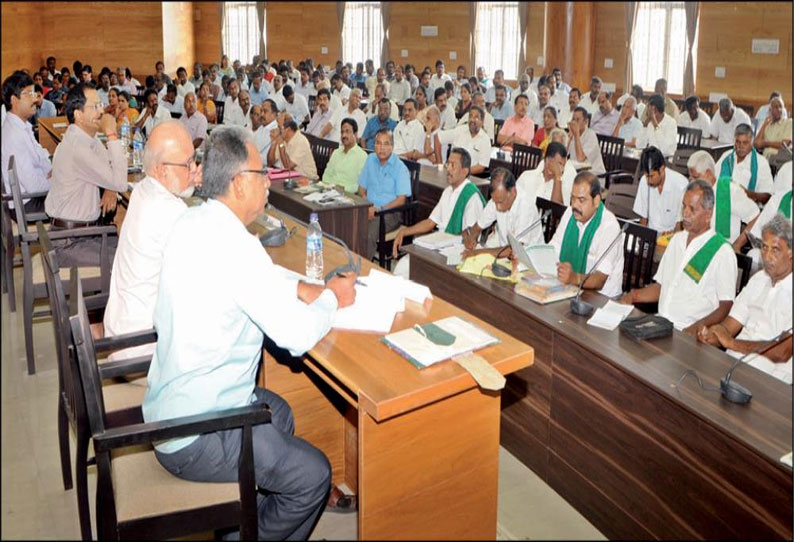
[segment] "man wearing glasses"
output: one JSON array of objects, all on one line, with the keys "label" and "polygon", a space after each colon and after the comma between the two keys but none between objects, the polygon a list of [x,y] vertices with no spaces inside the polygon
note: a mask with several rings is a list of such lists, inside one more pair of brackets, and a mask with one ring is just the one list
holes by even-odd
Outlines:
[{"label": "man wearing glasses", "polygon": [[[193,139],[181,121],[168,120],[155,127],[145,147],[143,165],[146,176],[133,190],[113,263],[109,296],[104,318],[105,336],[113,336],[152,328],[161,268],[166,242],[173,225],[187,207],[183,199],[192,195],[195,187],[201,185],[201,167],[196,165]],[[111,358],[117,360],[153,354],[155,345],[150,344],[117,352]]]},{"label": "man wearing glasses", "polygon": [[[47,192],[50,188],[51,165],[48,152],[35,140],[31,124],[27,120],[35,113],[37,96],[32,78],[28,75],[18,71],[9,76],[3,83],[3,100],[8,113],[2,125],[2,178],[6,192],[10,194],[10,186],[8,178],[8,160],[13,154],[21,192],[26,193],[38,193]],[[44,211],[44,196],[22,200],[25,211],[31,213]],[[9,204],[13,209],[13,201]],[[15,212],[11,216],[15,218]]]},{"label": "man wearing glasses", "polygon": [[[53,156],[51,188],[45,200],[45,211],[52,219],[52,230],[95,226],[99,218],[114,211],[117,203],[117,192],[127,190],[127,152],[117,134],[116,119],[111,115],[105,114],[96,89],[85,83],[79,83],[68,92],[64,108],[69,125]],[[53,241],[61,266],[68,267],[73,265],[95,267],[100,265],[100,238],[85,238],[78,240],[63,240]],[[108,239],[111,255],[115,251],[117,237],[113,236]],[[95,136],[102,131],[107,137],[107,147]],[[104,188],[105,192],[100,201],[100,188]]]}]

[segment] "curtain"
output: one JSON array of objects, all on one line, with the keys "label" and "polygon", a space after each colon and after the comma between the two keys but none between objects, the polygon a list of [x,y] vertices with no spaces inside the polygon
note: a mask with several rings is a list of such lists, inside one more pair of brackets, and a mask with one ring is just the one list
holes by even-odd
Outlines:
[{"label": "curtain", "polygon": [[529,7],[529,3],[521,1],[518,4],[520,41],[519,56],[517,77],[524,73],[527,66],[526,54],[528,15]]},{"label": "curtain", "polygon": [[471,68],[469,73],[476,76],[476,32],[477,10],[477,2],[473,1],[469,3],[470,23],[470,64]]},{"label": "curtain", "polygon": [[381,5],[380,10],[383,29],[383,36],[380,60],[380,66],[384,67],[389,59],[389,36],[390,14],[390,6],[391,2],[385,1],[380,3]]},{"label": "curtain", "polygon": [[686,97],[694,94],[695,90],[694,79],[694,63],[693,50],[699,13],[699,2],[684,2],[684,9],[686,20],[686,33],[688,45],[688,50],[685,63],[683,87],[683,95]]},{"label": "curtain", "polygon": [[633,84],[633,62],[632,39],[636,23],[638,7],[638,2],[624,2],[626,30],[625,76],[624,85],[624,93],[629,93]]},{"label": "curtain", "polygon": [[262,1],[263,2],[256,2],[257,14],[260,29],[259,44],[259,62],[267,58],[266,28],[266,2]]},{"label": "curtain", "polygon": [[[343,36],[344,32],[344,24],[345,6],[345,2],[341,1],[336,1],[337,11],[337,16],[339,28],[339,47],[339,58],[343,58],[344,52],[344,40]],[[333,62],[331,62],[331,66],[333,66]],[[346,58],[343,62],[348,60]]]}]

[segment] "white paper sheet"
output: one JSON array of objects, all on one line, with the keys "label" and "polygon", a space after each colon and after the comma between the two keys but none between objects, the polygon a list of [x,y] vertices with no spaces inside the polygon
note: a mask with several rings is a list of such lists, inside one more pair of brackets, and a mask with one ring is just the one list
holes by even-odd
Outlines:
[{"label": "white paper sheet", "polygon": [[617,328],[621,321],[627,317],[633,310],[633,305],[625,305],[609,300],[605,306],[596,310],[591,318],[586,322],[590,325],[611,331]]},{"label": "white paper sheet", "polygon": [[541,245],[535,245],[524,248],[536,272],[546,278],[557,278],[557,258],[554,246],[543,244]]},{"label": "white paper sheet", "polygon": [[426,235],[414,238],[413,243],[421,247],[433,250],[438,250],[458,244],[462,245],[462,237],[459,235],[454,235],[441,231],[437,231]]}]

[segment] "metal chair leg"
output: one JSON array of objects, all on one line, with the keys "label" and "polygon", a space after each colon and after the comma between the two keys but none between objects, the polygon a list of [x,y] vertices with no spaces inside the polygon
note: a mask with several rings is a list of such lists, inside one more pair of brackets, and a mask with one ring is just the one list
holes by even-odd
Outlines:
[{"label": "metal chair leg", "polygon": [[27,362],[28,374],[31,375],[35,374],[35,358],[32,333],[33,305],[34,305],[34,291],[32,273],[32,266],[30,254],[30,247],[24,243],[22,247],[23,261],[23,322],[25,334],[25,342]]}]

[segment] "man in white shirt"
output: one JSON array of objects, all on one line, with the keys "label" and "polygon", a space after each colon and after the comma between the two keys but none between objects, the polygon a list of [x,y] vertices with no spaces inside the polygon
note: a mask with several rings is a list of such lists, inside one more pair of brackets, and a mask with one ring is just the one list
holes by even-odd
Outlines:
[{"label": "man in white shirt", "polygon": [[310,114],[307,102],[305,98],[294,91],[291,85],[285,85],[282,90],[282,94],[284,99],[284,104],[285,109],[299,125],[310,121]]},{"label": "man in white shirt", "polygon": [[311,79],[311,74],[308,68],[302,68],[300,71],[300,82],[295,87],[294,91],[308,100],[309,96],[316,96],[316,92],[317,92]]},{"label": "man in white shirt", "polygon": [[630,95],[624,102],[620,111],[620,115],[611,136],[623,138],[625,147],[636,147],[639,139],[644,128],[642,124],[635,114],[636,108],[636,98]]},{"label": "man in white shirt", "polygon": [[285,101],[283,95],[283,88],[285,85],[283,79],[280,75],[275,75],[272,81],[273,91],[269,97],[274,100],[280,111],[285,109]]},{"label": "man in white shirt", "polygon": [[780,334],[792,328],[792,232],[791,221],[778,214],[763,229],[763,269],[755,274],[737,297],[727,318],[720,323],[699,329],[698,340],[714,346],[725,348],[730,355],[739,358],[760,348],[762,354],[752,354],[746,359],[747,363],[779,379],[788,384],[792,384],[792,334],[766,350],[763,345],[770,342]]},{"label": "man in white shirt", "polygon": [[273,134],[279,132],[278,118],[279,112],[273,100],[267,99],[259,106],[257,118],[255,122],[255,113],[254,109],[258,106],[252,106],[251,118],[252,122],[253,138],[254,143],[258,151],[264,162],[267,162],[267,157],[270,149]]},{"label": "man in white shirt", "polygon": [[513,105],[506,99],[507,93],[507,88],[503,85],[499,85],[495,87],[495,101],[490,106],[489,112],[491,113],[495,120],[499,120],[504,121],[513,115]]},{"label": "man in white shirt", "polygon": [[190,136],[195,149],[201,147],[207,136],[207,119],[201,112],[197,111],[197,100],[194,93],[190,92],[184,96],[184,113],[179,120],[186,129]]},{"label": "man in white shirt", "polygon": [[612,93],[607,91],[601,91],[598,97],[598,110],[592,116],[590,124],[590,128],[598,134],[610,136],[614,133],[620,114],[613,106],[611,101]]},{"label": "man in white shirt", "polygon": [[423,125],[416,118],[416,101],[409,97],[405,102],[403,109],[403,119],[398,123],[393,132],[394,142],[394,147],[393,152],[401,158],[416,161],[425,157],[425,139],[431,134],[426,134]]},{"label": "man in white shirt", "polygon": [[[435,146],[452,144],[452,146],[465,149],[470,157],[471,163],[469,170],[470,175],[479,175],[489,166],[491,150],[491,140],[487,133],[482,129],[483,109],[473,104],[469,112],[468,126],[459,126],[450,130],[439,130],[436,135]],[[434,132],[437,126],[428,125],[428,132]]]},{"label": "man in white shirt", "polygon": [[677,115],[677,125],[683,127],[697,129],[701,130],[703,139],[710,137],[710,129],[712,120],[707,113],[700,108],[700,102],[698,97],[693,95],[688,97],[685,101],[685,110]]},{"label": "man in white shirt", "polygon": [[592,76],[590,84],[590,92],[582,97],[579,104],[582,107],[592,116],[598,108],[598,96],[600,93],[602,85],[602,80],[597,76]]},{"label": "man in white shirt", "polygon": [[[770,96],[768,103],[761,106],[756,113],[756,117],[755,118],[758,126],[760,127],[769,114],[772,100],[776,98],[781,98],[781,93],[778,91],[773,91]],[[783,107],[781,114],[783,119],[788,119],[788,111]]]},{"label": "man in white shirt", "polygon": [[545,156],[536,169],[524,171],[518,178],[517,183],[522,190],[530,194],[535,198],[539,197],[566,206],[570,206],[571,192],[576,171],[567,158],[567,150],[562,143],[553,141],[548,144]]},{"label": "man in white shirt", "polygon": [[443,88],[446,81],[452,81],[451,77],[445,72],[445,65],[443,61],[439,59],[435,64],[436,73],[431,76],[429,83],[429,92],[435,93],[436,89]]},{"label": "man in white shirt", "polygon": [[447,93],[445,88],[441,87],[435,90],[434,99],[434,104],[440,112],[441,120],[441,124],[440,129],[447,130],[454,128],[457,124],[457,120],[455,117],[454,110],[447,102]]},{"label": "man in white shirt", "polygon": [[184,114],[184,98],[178,94],[176,86],[170,83],[167,87],[167,91],[165,95],[161,97],[160,102],[161,107],[169,111],[169,113],[173,113]]},{"label": "man in white shirt", "polygon": [[184,97],[187,93],[191,92],[195,93],[196,89],[194,85],[188,80],[186,68],[180,66],[177,71],[177,78],[178,82],[177,89],[178,95]]},{"label": "man in white shirt", "polygon": [[[602,201],[600,181],[592,172],[582,171],[575,177],[571,193],[570,206],[566,210],[550,243],[554,247],[558,258],[557,271],[558,280],[566,284],[581,285],[583,289],[597,290],[607,297],[615,297],[621,294],[622,288],[624,264],[623,243],[617,242],[610,248],[621,229],[614,214],[606,209]],[[609,252],[599,264],[597,268],[593,269],[594,264],[608,250]],[[585,280],[585,276],[592,271],[591,275]]]},{"label": "man in white shirt", "polygon": [[[438,202],[428,218],[421,221],[412,226],[401,228],[398,232],[393,244],[393,257],[397,258],[405,236],[414,236],[429,233],[436,229],[454,235],[461,235],[463,231],[475,225],[479,219],[485,206],[485,199],[477,188],[468,178],[472,162],[468,150],[458,147],[453,147],[446,161],[445,170],[449,186],[445,188]],[[410,268],[410,257],[406,256],[397,262],[394,273],[399,276],[408,277]]]},{"label": "man in white shirt", "polygon": [[[18,179],[22,193],[46,193],[50,188],[51,165],[48,152],[35,139],[29,119],[34,114],[36,97],[32,77],[18,70],[3,81],[3,99],[7,112],[6,118],[2,125],[2,174],[6,194],[11,194],[8,172],[9,160],[13,154]],[[22,201],[26,213],[43,212],[45,196],[41,195],[35,198],[28,198]],[[14,207],[13,201],[9,201],[10,208]]]},{"label": "man in white shirt", "polygon": [[357,142],[362,137],[367,121],[365,113],[360,108],[362,90],[358,88],[351,89],[350,99],[346,107],[344,108],[340,117],[340,124],[339,129],[341,135],[341,121],[347,118],[351,118],[356,121],[357,130],[356,137]]},{"label": "man in white shirt", "polygon": [[505,85],[504,78],[504,71],[498,68],[494,73],[492,85],[487,88],[484,98],[487,104],[492,104],[496,99],[495,92],[496,87],[501,85],[505,87],[506,94],[506,99],[509,103],[511,100],[511,95],[510,88]]},{"label": "man in white shirt", "polygon": [[137,89],[136,85],[126,78],[126,67],[122,66],[118,66],[116,71],[116,75],[118,80],[117,88],[127,91],[130,95],[134,95],[137,93]]},{"label": "man in white shirt", "polygon": [[681,230],[681,212],[684,193],[689,182],[687,178],[674,170],[666,168],[664,156],[660,150],[654,147],[649,147],[643,150],[640,159],[640,170],[643,175],[640,180],[633,208],[634,213],[641,217],[640,224],[655,230],[661,234]]},{"label": "man in white shirt", "polygon": [[747,224],[747,229],[752,228],[759,214],[758,206],[751,200],[739,184],[731,181],[726,177],[718,181],[717,170],[712,157],[707,151],[701,150],[691,154],[687,164],[690,180],[702,179],[708,182],[712,187],[715,193],[715,204],[711,219],[710,227],[734,244],[734,248],[737,252],[743,247],[746,241],[746,235],[741,228],[741,223]]},{"label": "man in white shirt", "polygon": [[590,170],[597,175],[606,172],[602,157],[599,143],[595,132],[588,127],[587,112],[583,107],[580,106],[575,109],[573,117],[568,127],[570,139],[568,145],[568,151],[571,159],[577,163],[586,163],[590,165]]},{"label": "man in white shirt", "polygon": [[[487,111],[484,96],[481,92],[474,92],[472,95],[472,105],[480,108],[484,112],[483,129],[491,140],[493,140],[495,131],[495,121],[492,115]],[[469,119],[469,114],[468,112],[460,118],[457,123],[457,126],[462,126],[467,124]]]},{"label": "man in white shirt", "polygon": [[[202,74],[203,70],[203,66],[201,62],[195,62],[193,68],[193,73],[189,80],[193,84],[196,89],[200,86],[203,81],[203,77]],[[121,81],[121,79],[118,80]]]},{"label": "man in white shirt", "polygon": [[643,148],[647,146],[653,146],[662,151],[665,156],[672,156],[675,152],[677,148],[678,137],[676,121],[664,112],[664,100],[661,95],[655,94],[649,98],[648,105],[646,110],[647,114],[644,130],[641,132],[637,146],[639,148]]},{"label": "man in white shirt", "polygon": [[759,204],[767,203],[774,189],[773,180],[770,167],[766,158],[753,147],[753,134],[751,126],[744,124],[740,124],[735,128],[734,149],[725,151],[716,164],[717,177],[728,177],[744,189],[750,199]]},{"label": "man in white shirt", "polygon": [[689,184],[685,193],[682,213],[683,231],[674,235],[667,246],[654,278],[654,283],[639,289],[632,290],[621,298],[621,303],[651,303],[658,302],[659,314],[673,323],[675,328],[693,336],[704,326],[708,327],[723,321],[729,313],[735,297],[737,273],[737,259],[730,245],[709,226],[714,206],[714,192],[710,184],[703,180],[696,180]]},{"label": "man in white shirt", "polygon": [[792,189],[792,161],[788,161],[780,167],[775,177],[774,186],[773,190],[776,193],[784,192]]},{"label": "man in white shirt", "polygon": [[[490,198],[476,224],[463,232],[464,245],[466,248],[465,257],[484,252],[505,255],[510,254],[505,250],[509,245],[508,235],[514,236],[522,245],[543,244],[542,229],[538,223],[530,231],[526,231],[539,217],[533,193],[529,193],[522,187],[518,186],[512,172],[504,168],[496,168],[491,174]],[[475,249],[482,231],[496,222],[496,227],[487,239],[483,249]]]},{"label": "man in white shirt", "polygon": [[[530,108],[529,115],[535,124],[535,126],[542,127],[543,125],[543,116],[546,107],[550,106],[549,100],[550,96],[550,90],[547,85],[544,84],[539,88],[538,101],[536,105]],[[558,118],[559,116],[559,110],[558,112]]]},{"label": "man in white shirt", "polygon": [[156,125],[164,121],[171,119],[170,111],[165,107],[161,106],[155,89],[149,89],[144,93],[143,100],[145,106],[136,123],[136,127],[143,130],[148,137],[152,132]]},{"label": "man in white shirt", "polygon": [[557,108],[558,112],[565,108],[569,101],[568,98],[568,93],[562,91],[557,88],[556,79],[553,74],[546,77],[546,85],[548,86],[550,93],[549,104],[554,106]]},{"label": "man in white shirt", "polygon": [[392,101],[399,105],[403,105],[406,99],[411,98],[411,87],[409,82],[404,77],[403,67],[400,64],[395,67],[394,79],[391,83],[387,97]]},{"label": "man in white shirt", "polygon": [[223,125],[245,126],[247,122],[247,113],[242,110],[239,99],[240,92],[239,88],[239,84],[235,78],[229,82],[228,87],[229,94],[224,101]]},{"label": "man in white shirt", "polygon": [[350,95],[350,88],[346,86],[342,80],[342,77],[338,74],[334,74],[331,79],[331,83],[333,90],[333,95],[339,98],[342,105],[346,105]]},{"label": "man in white shirt", "polygon": [[[196,165],[192,137],[179,121],[171,120],[158,125],[147,142],[144,154],[144,169],[146,176],[135,188],[131,196],[113,263],[108,301],[104,316],[104,330],[107,337],[151,329],[159,283],[160,272],[166,243],[172,227],[187,207],[182,198],[192,195],[194,188],[201,185],[201,167]],[[154,343],[123,350],[112,355],[112,361],[153,354],[155,347]]]},{"label": "man in white shirt", "polygon": [[263,82],[262,74],[259,70],[255,70],[252,75],[252,81],[249,90],[252,105],[260,105],[269,97],[269,93]]},{"label": "man in white shirt", "polygon": [[[327,499],[332,471],[323,453],[295,436],[290,406],[277,394],[256,386],[255,379],[265,335],[277,345],[300,357],[329,332],[336,309],[353,303],[355,275],[332,278],[326,287],[302,282],[293,273],[273,264],[259,240],[245,229],[264,209],[269,185],[261,159],[250,140],[250,132],[236,127],[220,127],[211,134],[205,159],[203,186],[210,199],[207,203],[187,210],[175,223],[164,253],[154,317],[159,338],[148,376],[148,386],[142,407],[144,420],[151,422],[258,404],[269,406],[273,422],[252,427],[256,487],[263,491],[257,495],[258,539],[307,539]],[[183,479],[208,482],[230,482],[238,480],[242,432],[240,428],[159,442],[155,446],[155,455],[166,470]]]},{"label": "man in white shirt", "polygon": [[570,94],[572,88],[568,84],[562,81],[562,77],[561,68],[556,67],[551,71],[555,78],[557,90],[566,94]]},{"label": "man in white shirt", "polygon": [[529,76],[525,74],[520,74],[518,81],[518,87],[516,90],[516,93],[528,96],[530,108],[538,105],[538,96],[536,92],[530,86],[530,80]]},{"label": "man in white shirt", "polygon": [[722,143],[729,143],[733,141],[736,127],[740,124],[752,125],[750,118],[744,110],[740,108],[735,108],[730,98],[722,98],[719,102],[719,111],[712,119],[710,129],[710,135]]},{"label": "man in white shirt", "polygon": [[104,107],[109,104],[109,98],[108,94],[110,89],[110,80],[109,75],[105,73],[100,75],[99,80],[99,86],[97,90],[100,101]]},{"label": "man in white shirt", "polygon": [[318,93],[315,112],[306,128],[305,133],[313,135],[327,140],[339,142],[339,130],[341,122],[342,110],[331,110],[329,102],[330,98],[330,94],[327,89],[321,89]]}]

